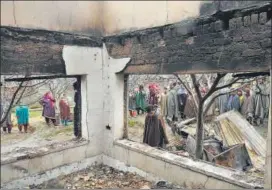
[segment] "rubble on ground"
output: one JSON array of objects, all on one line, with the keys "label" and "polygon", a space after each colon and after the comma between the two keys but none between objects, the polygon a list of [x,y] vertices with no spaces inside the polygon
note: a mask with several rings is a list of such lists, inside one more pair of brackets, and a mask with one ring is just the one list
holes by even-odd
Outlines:
[{"label": "rubble on ground", "polygon": [[127,172],[120,171],[108,166],[102,165],[96,165],[79,172],[64,176],[61,176],[55,179],[46,182],[39,185],[30,185],[29,188],[34,189],[105,189],[110,188],[131,189],[181,189],[181,187],[169,183],[164,181],[151,182],[140,176],[136,174]]},{"label": "rubble on ground", "polygon": [[[214,122],[204,124],[204,152],[203,159],[210,162],[242,171],[252,171],[252,168],[259,172],[259,174],[263,173],[264,168],[266,141],[245,118],[239,113],[235,111],[230,111],[225,113],[218,116]],[[192,124],[195,118],[191,118],[181,122],[175,125],[176,128],[174,128],[179,135],[184,139],[186,139],[186,144],[185,149],[179,152],[171,150],[171,152],[179,155],[183,155],[187,156],[186,151],[190,156],[194,156],[196,143],[196,123]]]}]

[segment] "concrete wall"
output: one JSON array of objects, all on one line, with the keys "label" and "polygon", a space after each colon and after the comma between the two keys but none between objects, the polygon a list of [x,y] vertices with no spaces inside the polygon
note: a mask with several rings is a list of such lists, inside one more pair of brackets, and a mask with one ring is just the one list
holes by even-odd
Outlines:
[{"label": "concrete wall", "polygon": [[196,1],[115,1],[1,1],[1,25],[29,28],[37,28],[50,30],[74,32],[83,34],[102,35],[100,34],[110,35],[126,31],[129,31],[163,25],[182,21],[190,18],[194,18],[203,15],[212,14],[219,9],[223,10],[239,8],[262,3],[257,1],[228,1],[224,2],[212,1],[210,2]]},{"label": "concrete wall", "polygon": [[76,32],[86,34],[100,34],[104,28],[106,34],[112,34],[124,31],[128,31],[143,28],[164,25],[170,23],[177,22],[186,18],[198,16],[200,4],[200,1],[162,1],[158,2],[148,1],[138,1],[140,2],[131,1],[66,1],[1,1],[1,25],[29,28],[38,28],[50,30]]},{"label": "concrete wall", "polygon": [[[213,166],[207,163],[194,161],[188,158],[182,157],[141,144],[125,140],[120,140],[123,136],[125,121],[123,116],[125,108],[124,101],[124,76],[121,72],[130,60],[129,58],[117,59],[110,58],[104,44],[103,48],[96,48],[72,46],[65,46],[63,50],[63,57],[68,75],[82,75],[82,119],[83,137],[89,141],[84,144],[65,149],[52,151],[37,155],[30,154],[22,156],[14,155],[14,160],[1,157],[1,183],[5,183],[5,187],[16,187],[33,183],[38,183],[56,177],[62,173],[67,174],[84,168],[95,162],[107,164],[116,168],[127,171],[134,171],[145,177],[150,177],[158,179],[164,179],[182,185],[193,188],[201,187],[221,189],[248,188],[261,187],[261,185],[244,180],[243,175],[228,169]],[[237,174],[241,180],[236,180]]]},{"label": "concrete wall", "polygon": [[66,31],[79,33],[84,34],[90,34],[101,35],[102,31],[101,8],[102,2],[96,1],[1,1],[1,25],[27,28],[44,29],[58,31]]},{"label": "concrete wall", "polygon": [[105,35],[109,35],[123,32],[152,27],[159,26],[181,21],[188,18],[192,17],[196,17],[199,15],[199,11],[201,3],[201,1],[105,1],[103,6],[104,16],[103,20],[105,31]]}]

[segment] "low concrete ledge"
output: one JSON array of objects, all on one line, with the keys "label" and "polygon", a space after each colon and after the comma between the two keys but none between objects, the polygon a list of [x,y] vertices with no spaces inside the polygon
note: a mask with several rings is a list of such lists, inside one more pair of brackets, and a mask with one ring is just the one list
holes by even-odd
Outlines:
[{"label": "low concrete ledge", "polygon": [[90,158],[87,158],[78,162],[76,162],[69,164],[63,165],[59,167],[54,168],[50,170],[45,171],[35,174],[23,177],[23,178],[18,179],[2,184],[2,180],[1,183],[1,188],[10,189],[22,189],[28,187],[30,186],[28,185],[38,185],[45,182],[56,178],[60,176],[66,175],[83,170],[93,165],[100,164],[102,163],[102,155],[98,155]]},{"label": "low concrete ledge", "polygon": [[[61,146],[60,144],[55,144],[53,149],[48,150],[45,147],[41,148],[36,147],[39,151],[34,152],[30,155],[30,150],[26,151],[25,150],[21,153],[13,156],[14,157],[8,157],[6,154],[5,158],[1,158],[5,161],[1,165],[1,184],[7,183],[24,178],[35,175],[40,175],[44,172],[60,167],[74,163],[79,162],[85,159],[95,157],[93,156],[102,155],[102,151],[98,148],[100,147],[95,146],[87,141],[80,142],[74,141],[74,142],[70,141],[70,142],[66,144],[64,143],[65,146]],[[11,156],[13,155],[10,152],[9,154]],[[22,154],[26,154],[23,157]]]},{"label": "low concrete ledge", "polygon": [[11,151],[12,152],[1,153],[1,166],[15,162],[20,160],[31,159],[36,157],[40,157],[45,155],[61,151],[68,149],[75,148],[81,146],[87,145],[90,142],[86,140],[77,141],[75,140],[68,140],[70,141],[66,141],[57,143],[49,144],[44,146],[31,148],[27,148],[25,149],[23,148],[17,152]]},{"label": "low concrete ledge", "polygon": [[[120,156],[116,152],[114,155],[119,158],[114,158],[124,162],[128,165],[131,165],[146,172],[150,172],[156,175],[172,182],[177,182],[184,181],[186,184],[187,175],[196,176],[192,178],[195,183],[201,184],[206,188],[214,188],[215,183],[219,188],[246,188],[250,189],[255,188],[263,188],[261,181],[255,178],[247,176],[245,173],[220,166],[216,166],[206,162],[197,160],[196,161],[189,158],[179,156],[165,151],[159,150],[143,144],[126,140],[119,140],[114,142],[114,146],[116,147],[116,151],[123,151],[119,149],[121,148],[126,149],[122,152],[119,152]],[[180,177],[185,180],[179,179],[178,175],[183,177]],[[176,171],[173,175],[171,171]],[[172,168],[177,165],[179,167]]]}]

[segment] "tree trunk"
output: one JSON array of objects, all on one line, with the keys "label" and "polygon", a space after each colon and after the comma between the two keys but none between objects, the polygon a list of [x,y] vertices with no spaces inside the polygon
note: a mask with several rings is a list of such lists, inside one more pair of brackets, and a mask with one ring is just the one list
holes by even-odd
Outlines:
[{"label": "tree trunk", "polygon": [[200,101],[199,103],[197,116],[197,120],[196,143],[196,148],[195,157],[198,159],[202,159],[203,151],[203,141],[204,133],[203,116],[203,101]]}]

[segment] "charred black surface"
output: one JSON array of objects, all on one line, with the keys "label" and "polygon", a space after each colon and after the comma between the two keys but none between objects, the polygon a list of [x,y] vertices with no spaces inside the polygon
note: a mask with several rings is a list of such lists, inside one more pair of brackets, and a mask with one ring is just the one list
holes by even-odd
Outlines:
[{"label": "charred black surface", "polygon": [[131,57],[132,61],[127,66],[124,72],[128,74],[155,74],[159,73],[164,74],[171,74],[176,72],[183,73],[231,72],[246,71],[267,71],[271,66],[271,15],[271,3],[262,3],[242,9],[220,10],[211,15],[185,21],[175,24],[127,33],[104,38],[108,50],[111,56],[115,58],[126,57]]},{"label": "charred black surface", "polygon": [[233,77],[245,78],[249,78],[261,76],[270,76],[270,72],[269,71],[267,72],[260,72],[248,73],[244,73],[234,74]]},{"label": "charred black surface", "polygon": [[65,63],[62,56],[63,45],[72,45],[94,47],[102,47],[102,42],[100,38],[96,38],[87,36],[82,36],[74,34],[65,33],[43,30],[37,30],[20,28],[1,26],[1,74],[12,74],[16,73],[21,74],[61,74],[65,75],[66,73]]},{"label": "charred black surface", "polygon": [[101,38],[96,38],[96,37],[80,35],[61,32],[51,31],[46,30],[28,29],[15,27],[5,26],[1,26],[1,37],[3,37],[11,39],[18,41],[31,41],[36,43],[43,42],[61,45],[76,45],[80,46],[97,47],[102,47],[102,43]]},{"label": "charred black surface", "polygon": [[23,74],[21,75],[30,74],[66,74],[65,66],[64,61],[62,57],[62,53],[63,45],[53,44],[45,42],[34,42],[30,40],[26,41],[20,41],[2,36],[1,37],[1,74]]}]

